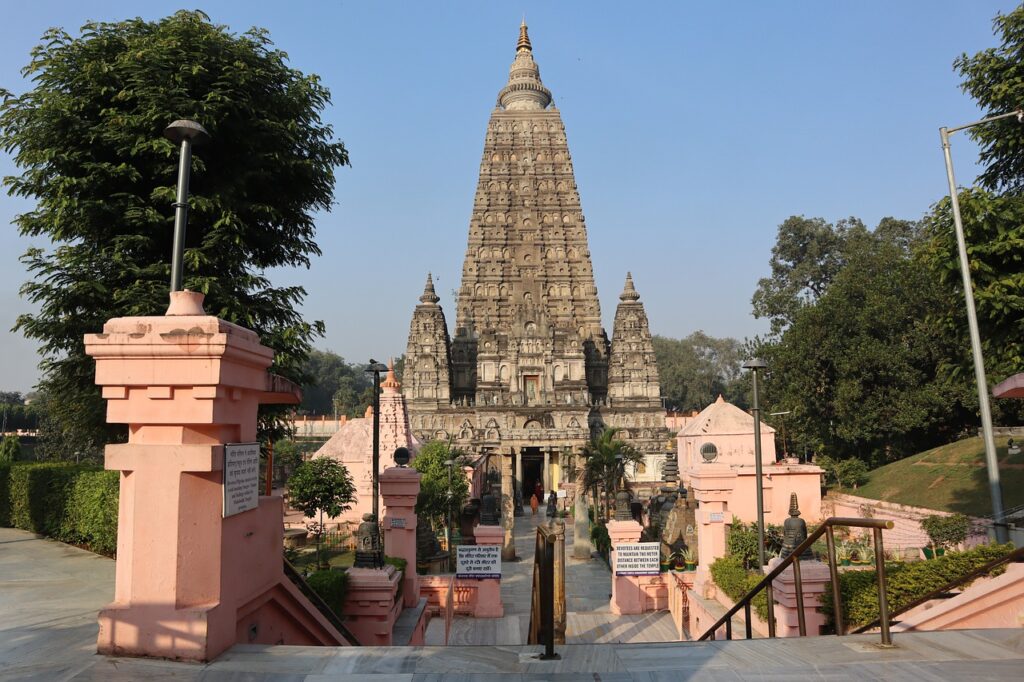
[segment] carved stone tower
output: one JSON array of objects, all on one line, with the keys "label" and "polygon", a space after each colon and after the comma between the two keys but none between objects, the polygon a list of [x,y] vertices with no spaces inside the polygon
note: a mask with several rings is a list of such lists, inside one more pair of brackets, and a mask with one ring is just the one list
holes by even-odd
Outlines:
[{"label": "carved stone tower", "polygon": [[502,89],[488,123],[457,304],[454,338],[449,341],[444,317],[430,279],[412,318],[403,383],[414,432],[420,439],[449,438],[469,453],[499,455],[505,496],[515,494],[517,504],[540,488],[544,492],[558,487],[592,433],[610,424],[624,428],[622,435],[643,451],[663,456],[667,434],[659,398],[658,376],[647,318],[629,277],[616,318],[612,345],[603,328],[582,210],[563,123],[548,89],[543,85],[524,23],[506,86]]}]

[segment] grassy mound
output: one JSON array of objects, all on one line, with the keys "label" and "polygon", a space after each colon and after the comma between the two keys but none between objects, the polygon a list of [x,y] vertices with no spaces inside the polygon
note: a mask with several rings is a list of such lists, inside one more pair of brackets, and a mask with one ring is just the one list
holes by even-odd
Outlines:
[{"label": "grassy mound", "polygon": [[[983,441],[980,437],[973,437],[926,451],[870,471],[869,482],[850,492],[860,496],[902,504],[979,516],[989,515],[991,511]],[[1004,505],[1008,509],[1024,505],[1024,453],[1010,457],[1007,453],[1007,438],[996,438]]]}]

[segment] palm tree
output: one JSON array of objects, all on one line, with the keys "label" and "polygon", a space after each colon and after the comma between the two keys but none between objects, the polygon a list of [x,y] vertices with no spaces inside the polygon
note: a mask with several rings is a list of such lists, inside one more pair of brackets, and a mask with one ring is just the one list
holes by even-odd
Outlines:
[{"label": "palm tree", "polygon": [[582,489],[591,491],[596,504],[598,500],[598,488],[603,489],[605,499],[603,511],[603,518],[608,519],[612,496],[617,486],[626,484],[626,465],[630,463],[637,464],[644,460],[644,455],[624,441],[615,437],[620,429],[614,428],[605,428],[602,432],[594,436],[584,448],[583,455],[586,461],[581,478]]}]

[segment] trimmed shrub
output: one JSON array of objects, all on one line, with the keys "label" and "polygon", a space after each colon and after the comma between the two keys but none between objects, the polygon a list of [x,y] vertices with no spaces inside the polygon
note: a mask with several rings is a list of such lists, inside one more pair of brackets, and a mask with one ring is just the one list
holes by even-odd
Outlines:
[{"label": "trimmed shrub", "polygon": [[[949,553],[934,560],[905,563],[886,563],[886,569],[888,602],[891,612],[898,609],[987,563],[1006,555],[1013,550],[1013,544],[988,544],[963,552]],[[845,571],[840,574],[840,592],[844,623],[849,631],[874,621],[879,617],[877,579],[875,570]],[[821,597],[822,607],[828,622],[834,630],[834,613],[832,605],[831,584]],[[1002,571],[994,571],[992,575],[997,575]]]},{"label": "trimmed shrub", "polygon": [[0,525],[16,528],[48,536],[61,541],[87,546],[95,552],[113,556],[116,548],[119,472],[101,470],[91,466],[57,462],[31,463],[26,462],[0,465]]},{"label": "trimmed shrub", "polygon": [[607,559],[611,548],[611,540],[605,523],[597,523],[591,526],[590,533],[590,538],[598,552]]},{"label": "trimmed shrub", "polygon": [[329,570],[322,570],[313,573],[306,578],[308,585],[338,616],[342,616],[345,597],[347,593],[349,577],[347,571]]},{"label": "trimmed shrub", "polygon": [[[710,567],[710,572],[715,585],[736,603],[745,596],[764,578],[764,574],[746,570],[742,556],[728,555],[716,560]],[[763,589],[752,601],[753,609],[762,620],[767,620],[767,599],[766,594]]]}]

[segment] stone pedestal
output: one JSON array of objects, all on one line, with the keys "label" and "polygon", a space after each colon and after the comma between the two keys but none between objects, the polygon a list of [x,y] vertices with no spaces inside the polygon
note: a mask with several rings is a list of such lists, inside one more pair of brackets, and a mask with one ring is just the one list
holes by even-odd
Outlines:
[{"label": "stone pedestal", "polygon": [[[821,610],[820,598],[830,581],[829,567],[821,561],[800,561],[806,631],[808,636],[819,636],[826,620]],[[798,613],[796,597],[796,586],[792,567],[789,567],[772,582],[773,594],[775,600],[776,636],[781,637],[799,637]],[[765,569],[765,573],[771,572],[782,560],[778,558],[772,558]]]},{"label": "stone pedestal", "polygon": [[697,524],[698,543],[698,565],[693,588],[703,597],[709,597],[708,588],[711,584],[710,569],[711,564],[726,553],[726,524],[731,522],[731,513],[726,507],[735,485],[736,473],[726,464],[704,463],[691,468],[688,472],[690,490],[695,499],[700,503],[695,515]]},{"label": "stone pedestal", "polygon": [[[643,613],[643,592],[639,581],[646,576],[619,576],[612,573],[612,594],[610,602],[610,609],[613,613],[621,615]],[[641,524],[631,521],[609,521],[607,525],[612,547],[610,562],[614,569],[616,549],[622,544],[639,542],[642,532]]]},{"label": "stone pedestal", "polygon": [[201,293],[175,292],[166,316],[122,318],[107,321],[101,334],[85,335],[85,352],[96,360],[96,379],[107,402],[107,421],[129,424],[129,443],[106,446],[105,468],[121,471],[114,601],[99,614],[99,653],[207,661],[236,643],[342,644],[342,637],[283,575],[282,501],[279,496],[255,498],[256,508],[224,518],[224,443],[255,442],[257,410],[259,403],[298,402],[298,391],[290,383],[266,374],[273,355],[254,332],[204,314]]},{"label": "stone pedestal", "polygon": [[583,560],[589,559],[593,552],[593,547],[590,538],[590,523],[588,513],[588,505],[581,491],[578,490],[574,504],[574,533],[573,554],[574,558]]},{"label": "stone pedestal", "polygon": [[[493,618],[503,617],[504,613],[499,579],[482,579],[473,581],[478,584],[477,604],[474,617]],[[477,525],[475,535],[477,545],[489,545],[502,546],[504,538],[504,530],[499,526],[493,526]]]},{"label": "stone pedestal", "polygon": [[415,607],[419,596],[418,576],[416,570],[416,543],[417,517],[415,513],[416,499],[420,489],[421,474],[412,468],[393,467],[385,470],[380,476],[380,490],[385,510],[383,521],[385,555],[405,559],[407,563],[402,579],[403,587],[403,605],[408,608]]},{"label": "stone pedestal", "polygon": [[345,615],[347,627],[362,646],[390,646],[392,642],[392,634],[395,622],[402,609],[403,604],[397,595],[402,574],[389,564],[382,569],[364,568],[348,568],[349,581],[343,611]]}]

